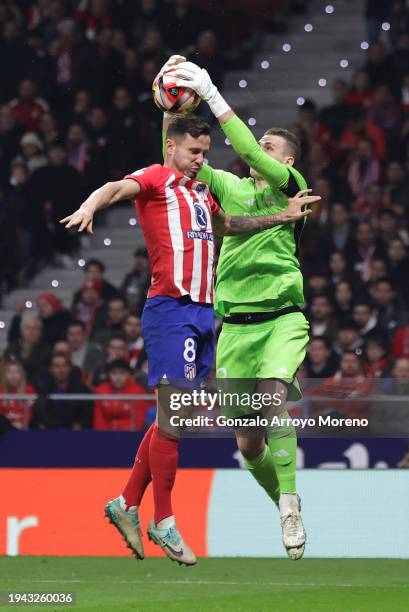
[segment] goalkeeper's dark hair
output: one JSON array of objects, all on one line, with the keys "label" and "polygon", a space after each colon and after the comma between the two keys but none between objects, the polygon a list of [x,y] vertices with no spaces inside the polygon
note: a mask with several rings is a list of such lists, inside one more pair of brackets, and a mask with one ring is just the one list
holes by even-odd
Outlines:
[{"label": "goalkeeper's dark hair", "polygon": [[300,141],[296,134],[286,129],[282,128],[269,128],[265,133],[265,135],[273,135],[278,136],[282,138],[286,141],[289,154],[294,157],[295,161],[299,159],[301,155],[301,146]]},{"label": "goalkeeper's dark hair", "polygon": [[188,115],[174,118],[168,128],[167,133],[168,138],[182,137],[188,134],[193,137],[196,138],[202,135],[210,135],[210,126],[203,118],[197,115],[190,114]]}]

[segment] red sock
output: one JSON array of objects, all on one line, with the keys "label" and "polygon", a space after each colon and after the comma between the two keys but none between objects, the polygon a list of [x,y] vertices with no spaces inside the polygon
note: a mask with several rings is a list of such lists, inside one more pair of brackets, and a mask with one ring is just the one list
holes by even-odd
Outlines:
[{"label": "red sock", "polygon": [[160,431],[156,425],[151,438],[149,448],[149,458],[151,470],[154,500],[154,520],[156,525],[163,519],[172,515],[171,495],[175,479],[178,461],[178,450],[179,440],[176,438],[172,438]]},{"label": "red sock", "polygon": [[149,459],[149,447],[152,434],[154,430],[155,424],[153,423],[145,434],[139,446],[135,459],[131,474],[122,494],[128,507],[131,506],[139,506],[141,502],[145,490],[152,478]]}]

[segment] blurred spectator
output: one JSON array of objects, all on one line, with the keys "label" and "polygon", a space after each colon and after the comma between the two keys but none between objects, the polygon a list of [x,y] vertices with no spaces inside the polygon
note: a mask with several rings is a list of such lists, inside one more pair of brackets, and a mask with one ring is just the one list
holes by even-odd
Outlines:
[{"label": "blurred spectator", "polygon": [[338,367],[338,360],[335,354],[332,350],[332,343],[324,336],[320,336],[318,337],[312,337],[309,342],[307,350],[307,358],[305,363],[306,369],[306,375],[308,379],[324,379],[334,375]]},{"label": "blurred spectator", "polygon": [[128,89],[124,87],[120,87],[115,90],[112,102],[110,146],[111,166],[114,178],[120,179],[134,168],[139,167],[143,164],[146,149],[148,145],[148,126],[146,120],[140,110],[135,104]]},{"label": "blurred spectator", "polygon": [[81,382],[74,382],[71,377],[71,362],[66,355],[58,353],[52,356],[50,367],[50,377],[44,387],[40,386],[37,390],[40,396],[33,405],[31,427],[36,429],[41,428],[53,429],[57,428],[82,429],[91,427],[93,405],[92,401],[49,399],[48,394],[57,394],[61,396],[69,394],[89,394],[89,389]]},{"label": "blurred spectator", "polygon": [[129,314],[126,318],[123,325],[123,331],[124,329],[126,347],[128,352],[130,362],[133,369],[136,368],[144,349],[144,344],[142,336],[140,317],[134,314]]},{"label": "blurred spectator", "polygon": [[[65,338],[67,326],[71,319],[70,313],[66,310],[61,300],[53,292],[45,292],[38,295],[36,300],[38,315],[42,322],[42,339],[49,347],[59,340]],[[20,333],[21,317],[25,308],[25,303],[18,310],[11,323],[8,337],[9,341],[14,341],[20,339]]]},{"label": "blurred spectator", "polygon": [[27,375],[28,382],[32,382],[43,367],[47,365],[50,353],[50,350],[42,340],[42,322],[36,315],[26,315],[21,318],[20,327],[20,338],[10,342],[5,352],[4,357],[7,361],[13,360],[21,363]]},{"label": "blurred spectator", "polygon": [[367,399],[359,400],[359,396],[368,396],[371,392],[371,383],[365,377],[360,359],[353,351],[345,351],[340,359],[340,367],[334,376],[325,380],[319,388],[314,390],[314,394],[318,394],[327,397],[332,397],[338,401],[332,402],[329,400],[318,400],[314,399],[313,406],[313,412],[314,416],[325,416],[349,418],[366,418],[368,415],[368,409],[369,403]]},{"label": "blurred spectator", "polygon": [[[129,400],[116,399],[112,400],[97,400],[95,404],[93,424],[94,429],[99,430],[126,430],[131,431],[144,429],[144,416],[146,411],[152,403],[147,400]],[[146,389],[131,379],[131,372],[127,361],[115,360],[108,367],[108,381],[98,386],[96,390],[96,394],[146,394]]]},{"label": "blurred spectator", "polygon": [[135,310],[139,314],[141,313],[151,279],[150,274],[150,266],[147,252],[145,248],[138,248],[134,253],[134,264],[132,269],[125,277],[121,285],[120,291],[125,296],[130,307]]},{"label": "blurred spectator", "polygon": [[17,158],[17,160],[25,164],[31,175],[34,171],[47,165],[47,157],[43,154],[44,146],[39,136],[32,132],[28,132],[21,138],[20,145],[22,155]]},{"label": "blurred spectator", "polygon": [[9,106],[13,113],[17,122],[21,127],[30,132],[37,132],[40,130],[41,118],[43,114],[49,110],[47,102],[41,98],[37,97],[36,84],[30,79],[25,79],[19,83],[18,97],[10,102]]},{"label": "blurred spectator", "polygon": [[366,198],[371,183],[377,182],[380,176],[380,165],[375,153],[373,145],[370,140],[362,140],[358,146],[348,169],[348,182],[351,190],[356,199]]},{"label": "blurred spectator", "polygon": [[332,86],[333,103],[330,105],[323,108],[320,114],[320,122],[329,129],[332,139],[337,140],[339,139],[345,127],[348,116],[349,108],[346,99],[348,91],[347,82],[341,79],[337,79]]},{"label": "blurred spectator", "polygon": [[72,265],[70,257],[77,247],[78,237],[76,232],[70,233],[60,224],[60,220],[72,212],[73,208],[79,207],[82,197],[80,177],[77,171],[68,165],[65,149],[60,144],[54,144],[49,151],[49,164],[39,169],[33,173],[27,187],[31,201],[26,216],[26,221],[35,239],[33,246],[34,256],[48,262],[57,253],[61,254],[62,264],[68,267]]},{"label": "blurred spectator", "polygon": [[405,325],[405,326],[398,328],[393,337],[392,348],[392,352],[395,358],[409,358],[409,325]]},{"label": "blurred spectator", "polygon": [[328,297],[323,295],[314,297],[311,303],[309,320],[310,322],[311,334],[314,336],[326,336],[332,341],[335,339],[337,331],[337,324],[333,316],[333,307]]},{"label": "blurred spectator", "polygon": [[335,300],[335,312],[337,320],[341,323],[350,320],[352,316],[353,300],[353,291],[351,285],[348,281],[340,281],[335,287],[334,302]]},{"label": "blurred spectator", "polygon": [[395,237],[389,240],[388,247],[389,276],[395,290],[403,296],[408,307],[409,305],[409,290],[407,280],[407,275],[409,268],[409,258],[407,252],[406,246],[402,239],[398,237]]},{"label": "blurred spectator", "polygon": [[[5,366],[3,373],[3,379],[0,388],[0,394],[34,394],[35,390],[31,385],[27,384],[25,371],[20,363],[16,361],[9,361]],[[0,414],[7,418],[11,426],[17,429],[27,429],[31,419],[31,410],[32,400],[12,400],[0,399]]]},{"label": "blurred spectator", "polygon": [[363,340],[360,335],[359,326],[352,320],[350,321],[346,321],[340,324],[338,330],[337,339],[334,344],[334,348],[337,353],[342,356],[346,352],[353,352],[360,356],[362,352],[361,348],[363,344]]},{"label": "blurred spectator", "polygon": [[95,321],[93,332],[93,338],[95,342],[99,344],[104,348],[106,347],[110,339],[123,332],[123,325],[128,314],[128,306],[126,301],[122,296],[117,296],[108,301],[107,307],[101,307],[98,312]]},{"label": "blurred spectator", "polygon": [[80,290],[80,298],[77,303],[73,306],[73,317],[85,324],[87,335],[90,336],[93,332],[95,320],[102,301],[101,299],[102,283],[101,279],[95,278],[86,280]]},{"label": "blurred spectator", "polygon": [[362,140],[368,140],[373,143],[374,151],[377,158],[382,159],[385,154],[385,138],[381,129],[373,124],[367,121],[366,115],[364,109],[359,107],[354,107],[349,113],[349,118],[345,129],[342,134],[340,141],[340,147],[343,152],[353,152]]},{"label": "blurred spectator", "polygon": [[129,364],[129,356],[125,339],[123,335],[119,334],[118,335],[111,337],[106,348],[104,357],[104,361],[100,368],[94,371],[94,374],[92,380],[93,386],[97,386],[104,382],[106,382],[108,377],[108,371],[111,363],[118,360],[125,361]]},{"label": "blurred spectator", "polygon": [[336,202],[332,205],[329,217],[329,230],[328,234],[330,243],[330,251],[348,252],[352,246],[352,230],[348,206],[340,202]]},{"label": "blurred spectator", "polygon": [[[407,397],[409,393],[409,359],[405,358],[399,358],[396,361],[392,370],[392,377],[382,380],[380,387],[383,394],[391,396],[391,400],[382,402],[378,401],[372,403],[369,415],[369,423],[372,434],[388,436],[398,435],[400,436],[405,435],[409,436],[409,415]],[[393,400],[393,396],[401,396],[401,399]]]},{"label": "blurred spectator", "polygon": [[373,334],[377,332],[377,315],[372,309],[369,303],[364,301],[358,301],[354,304],[352,317],[354,322],[357,324],[361,338],[365,338],[369,334]]},{"label": "blurred spectator", "polygon": [[377,314],[379,330],[390,338],[396,328],[402,326],[408,322],[408,315],[407,311],[399,307],[395,292],[390,281],[385,279],[374,282],[371,286],[370,292]]},{"label": "blurred spectator", "polygon": [[73,321],[68,325],[66,337],[71,354],[72,363],[84,371],[85,375],[90,374],[91,376],[99,369],[103,367],[104,361],[104,356],[102,350],[95,344],[89,341],[87,337],[86,326],[81,320]]},{"label": "blurred spectator", "polygon": [[370,104],[373,98],[373,92],[370,87],[370,80],[367,72],[363,70],[359,70],[354,73],[346,99],[346,103],[351,106],[366,107]]},{"label": "blurred spectator", "polygon": [[401,119],[401,110],[400,105],[393,96],[391,91],[388,85],[381,85],[375,89],[374,96],[372,102],[368,107],[367,112],[367,116],[369,121],[378,127],[381,128],[389,145],[393,145],[393,139],[398,137]]},{"label": "blurred spectator", "polygon": [[394,92],[399,90],[399,85],[398,76],[396,72],[392,58],[387,55],[384,44],[378,41],[378,42],[371,45],[368,51],[368,59],[364,67],[365,71],[368,73],[371,85],[374,88],[380,85],[389,84],[392,88]]},{"label": "blurred spectator", "polygon": [[[100,281],[101,285],[100,297],[105,302],[118,295],[118,290],[104,278],[104,276],[106,269],[104,264],[99,259],[88,259],[83,268],[85,278],[85,282],[89,280],[93,281],[94,280]],[[81,289],[74,293],[73,302],[73,306],[79,302],[81,298]]]},{"label": "blurred spectator", "polygon": [[387,374],[389,370],[389,362],[387,352],[387,344],[380,336],[370,335],[365,339],[364,348],[364,370],[368,378],[378,378]]}]

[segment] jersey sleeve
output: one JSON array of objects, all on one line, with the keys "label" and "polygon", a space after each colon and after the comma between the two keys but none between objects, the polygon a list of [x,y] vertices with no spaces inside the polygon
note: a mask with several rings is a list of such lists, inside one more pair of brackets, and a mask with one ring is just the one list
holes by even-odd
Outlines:
[{"label": "jersey sleeve", "polygon": [[216,170],[208,164],[204,164],[196,177],[208,186],[212,194],[214,194],[218,201],[221,203],[225,200],[225,196],[231,191],[233,184],[234,184],[241,180],[233,174],[222,170]]},{"label": "jersey sleeve", "polygon": [[302,187],[297,183],[298,173],[290,172],[290,167],[272,158],[263,151],[252,133],[242,121],[236,115],[221,126],[227,138],[240,158],[264,178],[270,185],[280,189],[284,193],[291,198]]},{"label": "jersey sleeve", "polygon": [[125,176],[124,179],[130,179],[136,181],[140,185],[142,194],[147,196],[152,195],[158,188],[160,186],[162,165],[161,167],[158,163],[153,165],[136,171],[135,172]]},{"label": "jersey sleeve", "polygon": [[208,195],[210,207],[210,209],[212,217],[219,213],[220,212],[220,208],[219,204],[215,201],[211,194],[209,193]]}]

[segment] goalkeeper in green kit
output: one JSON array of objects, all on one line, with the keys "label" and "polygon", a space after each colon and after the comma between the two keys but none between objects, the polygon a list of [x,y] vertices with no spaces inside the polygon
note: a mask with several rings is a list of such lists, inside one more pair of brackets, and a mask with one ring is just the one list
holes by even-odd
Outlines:
[{"label": "goalkeeper in green kit", "polygon": [[[217,346],[216,369],[217,377],[237,380],[253,386],[251,390],[277,398],[262,410],[264,416],[279,415],[280,424],[267,430],[267,445],[265,431],[237,426],[236,433],[238,446],[244,458],[245,466],[279,508],[283,535],[283,543],[290,558],[296,560],[301,558],[304,552],[306,536],[300,513],[300,499],[296,492],[296,433],[285,409],[286,399],[300,399],[296,373],[305,356],[309,325],[300,309],[304,302],[303,281],[297,254],[298,242],[305,218],[300,223],[280,225],[251,236],[224,237],[218,264],[215,307],[217,314],[223,317],[223,327]],[[295,135],[285,129],[269,129],[258,143],[249,129],[234,113],[213,84],[207,72],[191,62],[182,62],[173,68],[177,86],[188,86],[207,102],[237,154],[249,165],[251,178],[240,179],[233,174],[204,165],[196,178],[206,183],[227,214],[242,215],[261,215],[278,213],[287,207],[287,199],[307,187],[304,179],[293,165],[299,153],[299,144]],[[226,415],[238,419],[256,416],[248,405],[230,408]]]}]

